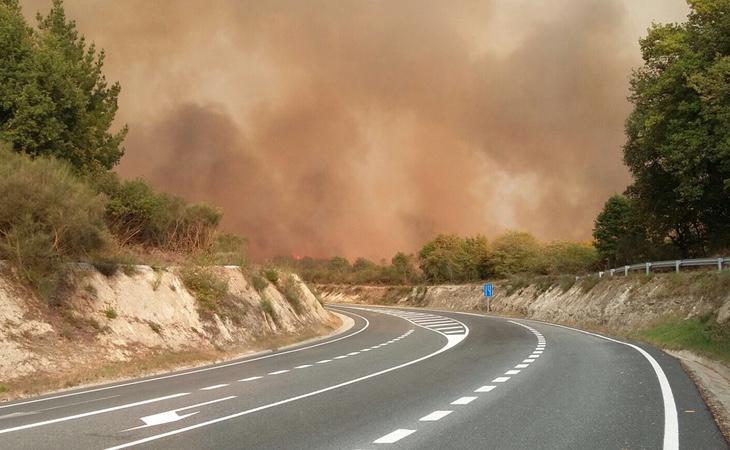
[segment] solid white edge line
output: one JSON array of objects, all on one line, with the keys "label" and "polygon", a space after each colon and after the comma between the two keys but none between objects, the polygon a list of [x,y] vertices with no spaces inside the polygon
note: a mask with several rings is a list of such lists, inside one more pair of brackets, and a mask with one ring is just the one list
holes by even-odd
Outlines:
[{"label": "solid white edge line", "polygon": [[[578,329],[563,325],[529,319],[519,319],[529,322],[549,326],[559,327],[589,335],[602,339],[628,346],[642,354],[648,361],[654,370],[660,385],[664,406],[664,429],[663,450],[677,450],[679,447],[679,440],[678,421],[676,405],[671,388],[665,373],[658,362],[647,352],[638,346],[594,333]],[[524,326],[524,324],[504,318],[481,314],[447,310],[429,309],[419,308],[428,311],[432,311],[474,316],[483,318],[505,320],[515,324]],[[406,307],[407,310],[414,307]]]},{"label": "solid white edge line", "polygon": [[105,450],[116,450],[127,448],[189,431],[236,418],[306,398],[337,389],[391,372],[420,362],[433,357],[450,349],[466,339],[469,333],[469,329],[466,325],[462,324],[466,330],[465,335],[455,336],[449,336],[439,333],[447,339],[447,343],[438,350],[411,361],[354,379],[324,388],[304,394],[236,413],[185,427],[145,438],[135,441],[108,448]]},{"label": "solid white edge line", "polygon": [[276,353],[272,353],[262,356],[250,359],[196,369],[189,371],[140,380],[111,385],[102,387],[43,398],[20,402],[4,405],[0,405],[0,409],[10,408],[33,403],[53,400],[63,398],[108,390],[123,387],[183,376],[239,365],[292,353],[309,349],[339,341],[356,335],[362,332],[369,327],[370,323],[366,318],[358,314],[348,311],[349,313],[362,319],[365,321],[365,326],[353,333],[334,339],[303,347]]},{"label": "solid white edge line", "polygon": [[146,400],[128,404],[120,405],[70,416],[63,417],[14,427],[0,430],[0,434],[2,434],[33,428],[56,423],[68,421],[91,416],[101,414],[148,404],[171,399],[189,395],[189,393],[179,393],[171,395]]},{"label": "solid white edge line", "polygon": [[643,349],[635,345],[598,334],[566,326],[562,325],[530,320],[531,319],[521,319],[528,321],[538,323],[545,325],[559,327],[589,335],[616,343],[628,346],[639,352],[650,364],[654,371],[659,383],[662,395],[664,407],[664,425],[663,450],[678,450],[679,446],[679,442],[678,419],[675,400],[667,377],[660,365],[650,354]]}]

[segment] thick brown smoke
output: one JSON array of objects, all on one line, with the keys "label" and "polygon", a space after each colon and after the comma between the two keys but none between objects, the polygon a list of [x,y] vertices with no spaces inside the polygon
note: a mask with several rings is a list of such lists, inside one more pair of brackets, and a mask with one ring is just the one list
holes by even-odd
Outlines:
[{"label": "thick brown smoke", "polygon": [[[255,255],[295,254],[385,257],[400,249],[411,251],[438,232],[493,234],[505,228],[525,229],[545,239],[588,239],[594,216],[609,195],[623,189],[629,178],[621,162],[623,122],[629,109],[626,99],[630,68],[640,63],[636,40],[652,20],[680,19],[687,10],[682,1],[655,0],[631,7],[629,0],[491,1],[360,0],[304,1],[219,1],[81,0],[67,2],[67,10],[88,38],[107,50],[107,75],[123,84],[120,121],[130,124],[126,155],[119,169],[127,177],[143,176],[162,189],[219,206],[225,213],[224,228],[247,235]],[[46,0],[33,0],[24,5],[28,13],[49,8]]]}]

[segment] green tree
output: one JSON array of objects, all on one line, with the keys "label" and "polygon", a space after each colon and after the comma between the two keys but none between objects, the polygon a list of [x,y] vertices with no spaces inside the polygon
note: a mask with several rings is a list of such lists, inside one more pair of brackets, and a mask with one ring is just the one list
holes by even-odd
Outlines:
[{"label": "green tree", "polygon": [[653,25],[640,43],[644,65],[632,73],[630,101],[635,105],[626,125],[627,141],[624,148],[624,159],[635,179],[627,192],[647,218],[645,224],[650,233],[669,238],[684,256],[700,255],[730,246],[730,0],[689,0],[691,11],[687,22],[681,24]]},{"label": "green tree", "polygon": [[406,284],[416,278],[416,268],[414,263],[414,259],[412,255],[408,255],[402,252],[398,252],[391,260],[391,268],[397,279],[400,283]]},{"label": "green tree", "polygon": [[485,236],[477,235],[478,236],[464,239],[462,246],[462,258],[464,258],[462,265],[465,271],[464,278],[471,281],[486,279],[490,274],[490,258],[491,256],[488,241]]},{"label": "green tree", "polygon": [[614,195],[608,199],[595,221],[593,233],[594,243],[599,258],[606,268],[638,262],[648,258],[649,241],[636,206],[630,199],[621,195]]},{"label": "green tree", "polygon": [[544,247],[543,252],[543,257],[544,261],[540,266],[541,269],[550,274],[572,274],[585,273],[596,268],[598,260],[598,253],[593,245],[580,243],[559,241],[551,243]]},{"label": "green tree", "polygon": [[445,281],[454,282],[459,281],[462,275],[462,259],[460,256],[463,246],[463,239],[456,235],[452,234],[442,234],[423,246],[419,253],[419,265],[426,280],[432,282],[438,282]]},{"label": "green tree", "polygon": [[509,231],[500,236],[493,242],[491,255],[492,269],[496,275],[501,276],[536,271],[536,267],[539,262],[540,250],[540,244],[530,233]]},{"label": "green tree", "polygon": [[86,172],[112,168],[123,155],[122,143],[127,131],[126,125],[115,133],[111,129],[118,106],[117,101],[121,89],[118,83],[108,84],[103,73],[104,51],[97,52],[94,44],[89,45],[76,28],[75,22],[66,18],[62,0],[54,0],[50,11],[47,16],[38,15],[38,29],[34,30],[27,26],[16,0],[1,0],[0,5],[0,41],[4,50],[0,53],[0,138],[10,143],[15,150],[34,156],[50,155],[69,161],[78,172]]}]

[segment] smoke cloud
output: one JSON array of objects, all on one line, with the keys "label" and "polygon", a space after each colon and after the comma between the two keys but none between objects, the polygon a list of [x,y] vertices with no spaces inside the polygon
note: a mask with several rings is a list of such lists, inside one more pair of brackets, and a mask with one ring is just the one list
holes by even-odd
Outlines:
[{"label": "smoke cloud", "polygon": [[[640,63],[636,40],[651,21],[681,20],[687,11],[683,1],[563,0],[553,2],[478,0],[451,2],[434,0],[256,1],[222,0],[213,1],[81,0],[67,2],[67,11],[88,38],[107,51],[107,78],[123,83],[119,120],[131,127],[119,172],[126,177],[144,177],[160,189],[218,206],[224,213],[224,229],[248,236],[253,254],[258,257],[288,254],[382,258],[400,250],[412,251],[438,232],[492,235],[507,228],[525,229],[544,239],[589,239],[594,216],[610,194],[622,191],[630,179],[621,159],[629,70]],[[23,5],[29,15],[49,8],[46,0],[32,0]]]}]

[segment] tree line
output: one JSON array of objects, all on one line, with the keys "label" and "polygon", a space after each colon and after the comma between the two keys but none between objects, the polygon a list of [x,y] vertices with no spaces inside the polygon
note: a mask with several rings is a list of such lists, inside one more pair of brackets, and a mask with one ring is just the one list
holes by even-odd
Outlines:
[{"label": "tree line", "polygon": [[520,275],[580,274],[596,269],[598,261],[597,253],[591,244],[562,241],[543,243],[528,233],[511,231],[503,234],[490,243],[485,236],[463,237],[453,234],[443,234],[426,243],[416,254],[396,253],[389,262],[384,260],[378,263],[359,257],[351,263],[346,258],[339,256],[328,259],[318,259],[307,257],[300,259],[285,257],[276,258],[272,263],[290,268],[298,272],[306,280],[317,283],[376,284],[455,283],[462,283]]}]

